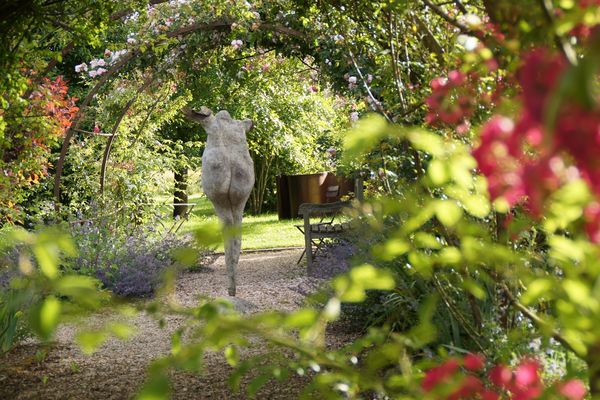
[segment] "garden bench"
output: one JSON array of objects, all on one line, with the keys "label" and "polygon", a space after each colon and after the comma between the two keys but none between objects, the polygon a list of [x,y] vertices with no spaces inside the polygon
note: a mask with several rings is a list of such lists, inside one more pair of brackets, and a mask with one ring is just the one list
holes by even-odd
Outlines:
[{"label": "garden bench", "polygon": [[[300,204],[298,214],[303,216],[304,223],[296,226],[305,237],[305,249],[298,262],[299,263],[304,255],[306,255],[307,265],[307,269],[311,272],[314,257],[320,249],[325,238],[337,238],[341,237],[351,229],[351,224],[347,222],[336,223],[336,218],[340,215],[344,208],[351,207],[351,201],[337,201],[337,202],[321,204],[309,203]],[[311,223],[311,218],[320,218],[319,223]],[[315,246],[315,250],[313,253],[313,246]]]}]

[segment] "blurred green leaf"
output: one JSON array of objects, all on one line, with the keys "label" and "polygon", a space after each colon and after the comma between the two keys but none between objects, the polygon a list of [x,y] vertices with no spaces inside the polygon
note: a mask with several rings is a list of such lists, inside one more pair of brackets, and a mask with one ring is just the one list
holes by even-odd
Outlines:
[{"label": "blurred green leaf", "polygon": [[223,240],[222,230],[222,226],[218,222],[214,221],[208,221],[199,226],[194,232],[194,237],[198,244],[209,247],[214,246],[220,244]]},{"label": "blurred green leaf", "polygon": [[470,293],[475,297],[480,300],[484,300],[487,296],[487,294],[483,287],[477,282],[472,279],[468,278],[463,281],[463,287]]},{"label": "blurred green leaf", "polygon": [[390,239],[381,244],[377,245],[373,247],[372,254],[376,257],[382,260],[389,261],[404,254],[410,250],[410,244],[404,240],[400,239]]},{"label": "blurred green leaf", "polygon": [[44,299],[44,301],[32,310],[31,319],[32,328],[42,339],[46,340],[51,337],[58,324],[61,312],[61,303],[55,296],[49,296]]},{"label": "blurred green leaf", "polygon": [[111,333],[120,339],[126,340],[131,338],[135,333],[135,329],[130,324],[115,322],[109,324],[108,328]]},{"label": "blurred green leaf", "polygon": [[421,129],[412,129],[408,134],[409,139],[415,148],[430,154],[435,157],[441,158],[446,152],[446,146],[442,138],[435,134],[425,130]]},{"label": "blurred green leaf", "polygon": [[79,345],[84,353],[91,354],[95,352],[104,342],[109,336],[103,331],[85,331],[77,334],[76,341]]},{"label": "blurred green leaf", "polygon": [[395,282],[393,276],[390,271],[372,266],[373,265],[364,264],[353,268],[350,272],[350,276],[353,282],[360,282],[360,283],[364,289],[391,290],[395,287]]},{"label": "blurred green leaf", "polygon": [[301,328],[310,326],[316,322],[318,318],[319,314],[317,311],[311,308],[304,308],[299,310],[292,313],[286,317],[285,322],[286,326],[294,328]]},{"label": "blurred green leaf", "polygon": [[455,201],[451,200],[440,200],[435,203],[435,214],[437,218],[444,226],[448,227],[452,227],[458,223],[462,217],[463,213],[462,209],[457,205]]},{"label": "blurred green leaf", "polygon": [[136,397],[137,400],[166,400],[170,398],[170,387],[168,378],[163,374],[151,374],[145,383],[141,390]]},{"label": "blurred green leaf", "polygon": [[434,186],[441,186],[446,183],[449,179],[449,175],[445,165],[441,160],[434,159],[429,163],[428,168],[428,174],[429,178]]},{"label": "blurred green leaf", "polygon": [[235,367],[238,364],[239,360],[239,355],[237,350],[236,347],[232,346],[227,346],[224,350],[224,355],[226,360],[231,367]]},{"label": "blurred green leaf", "polygon": [[372,150],[385,136],[389,134],[391,128],[383,117],[377,114],[370,114],[359,120],[355,128],[346,133],[344,140],[344,151],[342,163],[347,164],[360,158],[365,154]]},{"label": "blurred green leaf", "polygon": [[44,275],[50,279],[55,279],[58,275],[58,255],[56,247],[41,243],[37,243],[33,248],[33,252],[39,264],[41,270]]},{"label": "blurred green leaf", "polygon": [[534,280],[527,285],[527,289],[525,293],[521,296],[521,302],[526,305],[530,305],[534,303],[538,300],[543,297],[547,300],[553,298],[553,290],[555,282],[553,282],[551,278],[539,278]]},{"label": "blurred green leaf", "polygon": [[258,392],[271,378],[270,376],[264,373],[261,373],[260,375],[253,379],[252,379],[248,385],[247,392],[249,398],[254,398]]}]

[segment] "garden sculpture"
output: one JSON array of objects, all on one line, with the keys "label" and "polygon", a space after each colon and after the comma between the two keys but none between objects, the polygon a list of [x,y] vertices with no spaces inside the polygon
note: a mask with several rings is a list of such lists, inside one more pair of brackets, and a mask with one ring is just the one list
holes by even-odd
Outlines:
[{"label": "garden sculpture", "polygon": [[236,270],[239,259],[241,247],[241,226],[244,208],[254,185],[255,180],[253,160],[250,156],[245,134],[252,128],[253,124],[251,120],[238,120],[232,119],[229,113],[223,110],[214,115],[211,110],[205,107],[201,107],[200,112],[184,108],[184,112],[188,118],[201,124],[207,133],[207,140],[202,159],[202,173],[201,178],[203,191],[212,203],[218,216],[224,225],[228,234],[225,241],[225,258],[228,274],[229,285],[228,292],[231,297],[236,295]]}]

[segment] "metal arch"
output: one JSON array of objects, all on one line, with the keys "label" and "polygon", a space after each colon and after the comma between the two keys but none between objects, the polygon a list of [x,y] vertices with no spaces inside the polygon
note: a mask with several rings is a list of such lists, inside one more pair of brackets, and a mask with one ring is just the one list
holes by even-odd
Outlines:
[{"label": "metal arch", "polygon": [[139,54],[137,51],[132,51],[105,73],[97,84],[92,89],[88,94],[80,106],[78,111],[71,126],[66,130],[62,145],[60,155],[57,164],[56,173],[54,181],[54,186],[55,208],[58,212],[60,201],[60,188],[63,169],[66,157],[74,131],[78,129],[81,121],[84,115],[84,111],[87,107],[93,98],[98,92],[103,85],[107,82],[109,78],[117,72],[131,60]]},{"label": "metal arch", "polygon": [[144,81],[144,82],[138,89],[136,93],[126,104],[114,125],[109,138],[106,145],[103,157],[101,170],[100,183],[100,194],[103,195],[104,194],[104,190],[106,174],[108,160],[112,146],[112,145],[117,134],[118,129],[125,115],[137,99],[139,95],[146,89],[147,89],[154,80],[154,75],[152,75]]},{"label": "metal arch", "polygon": [[[74,131],[78,129],[85,110],[94,96],[112,75],[113,75],[130,61],[141,54],[139,50],[133,50],[122,59],[104,74],[100,80],[88,94],[82,103],[70,127],[66,129],[57,165],[54,186],[55,210],[58,211],[60,206],[60,190],[63,170],[66,157]],[[167,38],[174,38],[188,35],[192,33],[201,31],[226,30],[231,29],[232,21],[214,21],[210,23],[197,23],[177,29],[167,33]],[[303,32],[277,25],[261,22],[257,28],[260,29],[277,32],[289,36],[300,38],[304,38]],[[158,4],[163,1],[156,0]],[[110,142],[112,145],[112,137]]]}]

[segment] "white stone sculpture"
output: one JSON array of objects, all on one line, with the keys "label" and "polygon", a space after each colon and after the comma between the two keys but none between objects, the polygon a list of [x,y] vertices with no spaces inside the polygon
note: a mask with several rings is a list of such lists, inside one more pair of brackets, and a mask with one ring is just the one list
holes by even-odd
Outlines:
[{"label": "white stone sculpture", "polygon": [[226,232],[233,233],[225,242],[225,259],[228,272],[229,285],[228,292],[231,297],[236,295],[236,271],[239,259],[241,247],[241,226],[244,208],[255,182],[254,167],[252,159],[249,152],[245,134],[252,128],[253,124],[251,120],[234,120],[227,111],[223,110],[214,115],[211,110],[202,106],[199,112],[184,108],[184,112],[188,118],[201,124],[204,128],[208,136],[202,159],[202,187],[204,192],[213,204],[218,216],[226,228]]}]

